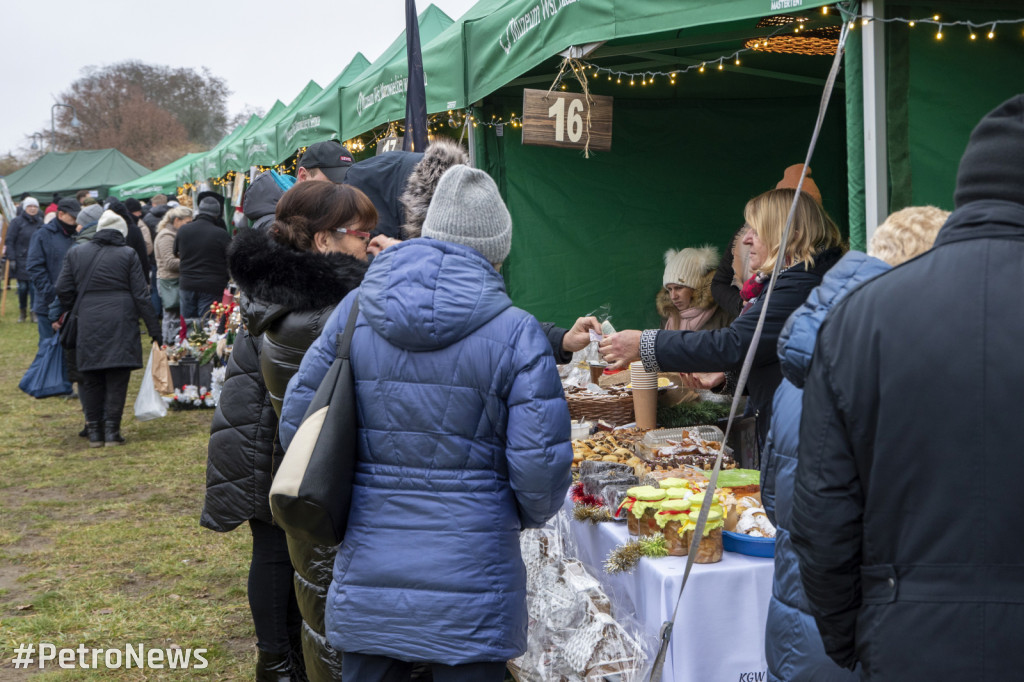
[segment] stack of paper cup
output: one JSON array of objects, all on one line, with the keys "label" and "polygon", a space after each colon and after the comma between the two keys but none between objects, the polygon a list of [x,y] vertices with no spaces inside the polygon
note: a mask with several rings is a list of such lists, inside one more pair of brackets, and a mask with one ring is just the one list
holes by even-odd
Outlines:
[{"label": "stack of paper cup", "polygon": [[658,376],[656,372],[645,371],[641,362],[633,362],[630,366],[630,371],[636,424],[638,428],[651,429],[656,427],[657,394],[658,388]]}]

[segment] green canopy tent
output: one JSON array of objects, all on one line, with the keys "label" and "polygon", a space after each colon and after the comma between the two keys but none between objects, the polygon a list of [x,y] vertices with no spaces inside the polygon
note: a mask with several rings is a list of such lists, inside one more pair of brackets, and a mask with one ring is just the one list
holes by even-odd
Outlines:
[{"label": "green canopy tent", "polygon": [[115,186],[110,188],[110,193],[122,199],[132,197],[142,199],[148,198],[156,194],[163,194],[173,197],[177,192],[179,173],[196,159],[202,156],[202,152],[189,154],[163,167],[130,182]]},{"label": "green canopy tent", "polygon": [[205,179],[222,176],[239,165],[245,137],[261,125],[264,117],[253,115],[244,125],[240,126],[219,142],[209,154],[210,163],[206,164],[204,169],[208,172],[201,177]]},{"label": "green canopy tent", "polygon": [[341,130],[341,113],[340,92],[341,88],[351,82],[370,66],[370,62],[361,53],[357,53],[343,71],[316,96],[304,105],[282,116],[276,126],[278,151],[285,159],[299,149],[319,141],[338,138]]},{"label": "green canopy tent", "polygon": [[[658,326],[654,297],[661,285],[665,250],[710,244],[724,251],[743,220],[742,210],[748,198],[775,186],[787,166],[803,161],[831,57],[744,51],[719,69],[717,60],[743,49],[745,40],[768,35],[779,27],[757,27],[770,6],[766,2],[733,0],[713,3],[665,3],[652,0],[541,4],[488,1],[493,11],[464,23],[467,101],[477,102],[475,136],[476,161],[496,179],[514,219],[513,250],[503,269],[511,299],[540,318],[565,323],[608,303],[616,328]],[[590,45],[585,58],[589,92],[613,97],[612,150],[583,156],[580,151],[523,145],[519,127],[490,125],[490,120],[508,121],[522,112],[524,88],[551,88],[567,47]],[[843,224],[846,213],[845,119],[840,91],[828,114],[812,168],[828,211]],[[812,11],[824,2],[804,2],[801,8],[810,25],[839,22]],[[697,68],[672,80],[666,73],[711,62],[702,73]],[[565,81],[570,91],[581,90],[575,79]]]},{"label": "green canopy tent", "polygon": [[[403,119],[405,115],[405,91],[407,80],[406,39],[404,30],[370,67],[366,69],[354,80],[341,88],[341,139],[347,140],[383,123]],[[447,35],[445,43],[449,48],[448,52],[432,52],[428,68],[428,48],[434,39],[446,32],[455,22],[432,3],[418,17],[420,36],[423,49],[424,68],[429,113],[464,105],[462,81],[463,73],[461,57],[462,47],[457,30]]]},{"label": "green canopy tent", "polygon": [[290,149],[286,151],[278,149],[277,124],[287,116],[294,113],[313,99],[322,92],[322,88],[311,80],[289,104],[272,115],[266,116],[262,124],[249,135],[245,139],[246,154],[244,167],[232,168],[237,171],[250,166],[259,166],[274,165],[288,158],[293,153]]},{"label": "green canopy tent", "polygon": [[82,189],[98,190],[103,197],[111,187],[133,180],[151,171],[115,149],[105,149],[62,153],[51,152],[21,169],[5,177],[11,195],[15,197],[27,192],[40,198],[55,192],[66,194]]},{"label": "green canopy tent", "polygon": [[249,167],[247,160],[249,156],[249,141],[257,130],[263,127],[265,121],[272,120],[287,108],[281,100],[276,100],[274,104],[254,128],[244,131],[223,148],[218,163],[214,165],[204,177],[220,177],[230,170],[241,171],[247,171]]}]

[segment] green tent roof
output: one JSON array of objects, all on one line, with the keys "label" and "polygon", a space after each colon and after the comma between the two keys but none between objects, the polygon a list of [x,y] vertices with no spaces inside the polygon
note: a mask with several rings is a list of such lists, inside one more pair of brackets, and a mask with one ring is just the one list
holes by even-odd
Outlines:
[{"label": "green tent roof", "polygon": [[[341,89],[341,139],[348,139],[387,121],[404,119],[405,113],[405,91],[407,79],[406,39],[404,29],[381,56],[355,80]],[[418,17],[421,45],[426,46],[454,23],[451,18],[431,3]],[[443,58],[443,67],[435,59],[431,65],[440,67],[433,70],[439,77],[444,73],[462,83],[462,60],[452,61],[457,55],[461,55],[461,42],[456,53],[438,55]],[[432,86],[430,73],[427,69],[427,57],[424,49],[424,68],[427,75],[427,87],[428,96]]]},{"label": "green tent roof", "polygon": [[339,137],[341,127],[341,88],[351,82],[369,67],[370,63],[362,53],[357,53],[341,73],[317,95],[306,104],[282,116],[277,124],[277,142],[279,154],[286,158],[298,149],[320,141]]},{"label": "green tent roof", "polygon": [[272,165],[280,162],[289,156],[290,152],[283,154],[278,150],[277,123],[301,108],[322,92],[322,88],[311,80],[287,106],[276,113],[265,117],[262,124],[246,138],[246,155],[243,165],[236,164],[233,170],[240,170],[255,165]]},{"label": "green tent roof", "polygon": [[5,177],[11,196],[17,196],[25,192],[40,195],[56,192],[67,193],[83,189],[104,189],[133,180],[151,171],[115,149],[107,149],[62,153],[51,152],[25,167]]},{"label": "green tent roof", "polygon": [[274,119],[287,107],[281,100],[277,100],[267,113],[258,122],[255,127],[246,129],[242,135],[235,137],[221,152],[218,164],[211,166],[203,176],[204,178],[221,176],[230,170],[247,170],[249,166],[246,162],[249,155],[248,150],[250,140],[256,131],[263,127],[265,121]]},{"label": "green tent roof", "polygon": [[179,185],[178,178],[179,173],[196,159],[204,155],[201,151],[189,154],[163,167],[129,182],[109,188],[111,193],[123,199],[128,197],[147,198],[160,193],[174,196]]}]

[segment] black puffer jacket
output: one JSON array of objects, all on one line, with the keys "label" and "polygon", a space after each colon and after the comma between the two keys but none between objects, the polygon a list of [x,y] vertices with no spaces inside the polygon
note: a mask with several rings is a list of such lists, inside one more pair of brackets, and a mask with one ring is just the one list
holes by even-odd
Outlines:
[{"label": "black puffer jacket", "polygon": [[[316,339],[334,308],[348,292],[359,286],[367,267],[365,263],[345,254],[322,254],[314,252],[298,252],[279,244],[261,231],[244,229],[236,235],[229,252],[229,267],[233,278],[243,293],[243,315],[250,333],[263,335],[260,363],[269,398],[278,414],[288,382],[297,370],[305,352]],[[331,581],[335,547],[313,546],[288,537],[289,551],[296,573],[296,595],[304,622],[302,635],[305,664],[309,679],[315,682],[341,679],[341,653],[330,648],[324,634],[324,616],[326,593]]]},{"label": "black puffer jacket", "polygon": [[[117,230],[105,229],[97,232],[92,240],[69,251],[55,286],[56,293],[63,308],[70,311],[78,297],[82,299],[77,312],[77,366],[80,371],[94,371],[119,368],[142,368],[142,357],[138,319],[143,318],[150,336],[159,338],[161,331],[153,309],[141,264],[135,252],[126,245],[125,239]],[[90,266],[95,259],[100,259],[89,275]],[[83,282],[88,273],[89,281]]]},{"label": "black puffer jacket", "polygon": [[260,352],[263,338],[244,331],[236,339],[227,367],[221,395],[211,425],[211,435],[208,448],[206,495],[200,525],[219,532],[229,531],[250,519],[273,523],[268,498],[271,481],[284,453],[277,438],[278,418],[272,407],[260,370]]},{"label": "black puffer jacket", "polygon": [[9,276],[21,281],[29,282],[31,278],[27,268],[28,252],[32,236],[43,224],[43,217],[40,211],[33,216],[23,213],[17,216],[9,225],[6,238],[7,258],[14,263]]}]

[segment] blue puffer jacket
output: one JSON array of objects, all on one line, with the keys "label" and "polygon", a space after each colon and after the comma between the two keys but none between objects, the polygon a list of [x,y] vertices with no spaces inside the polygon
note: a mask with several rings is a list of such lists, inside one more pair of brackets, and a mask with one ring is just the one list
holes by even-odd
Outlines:
[{"label": "blue puffer jacket", "polygon": [[58,217],[53,219],[35,231],[32,236],[28,252],[26,265],[36,292],[32,307],[32,311],[44,317],[48,316],[50,304],[56,297],[55,286],[62,268],[66,254],[74,243],[74,229],[70,235],[62,228]]},{"label": "blue puffer jacket", "polygon": [[779,338],[778,351],[784,380],[775,394],[770,433],[762,463],[762,496],[767,515],[777,528],[773,590],[767,621],[765,647],[770,679],[788,682],[851,682],[859,679],[859,671],[852,672],[837,665],[826,655],[815,621],[809,612],[799,574],[798,559],[793,550],[789,533],[792,516],[792,500],[796,473],[801,413],[802,389],[816,341],[818,329],[831,308],[855,287],[892,268],[884,262],[860,252],[849,252],[825,276],[820,286],[813,290],[806,301],[788,319]]},{"label": "blue puffer jacket", "polygon": [[450,665],[511,659],[525,651],[527,630],[526,578],[519,547],[519,530],[543,525],[559,509],[570,481],[569,414],[548,341],[535,318],[511,305],[501,277],[477,251],[458,245],[419,237],[388,249],[373,261],[358,292],[348,295],[329,318],[323,332],[309,350],[288,387],[281,420],[281,442],[289,443],[318,385],[333,360],[336,338],[348,317],[354,294],[359,296],[360,312],[351,347],[360,427],[360,449],[347,535],[337,554],[327,607],[328,640],[337,650]]}]

